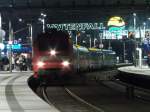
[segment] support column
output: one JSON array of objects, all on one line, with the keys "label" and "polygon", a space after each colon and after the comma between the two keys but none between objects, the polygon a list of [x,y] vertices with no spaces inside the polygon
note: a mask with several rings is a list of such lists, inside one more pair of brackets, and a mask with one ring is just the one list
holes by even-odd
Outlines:
[{"label": "support column", "polygon": [[126,92],[127,98],[132,99],[134,99],[135,94],[134,93],[134,86],[128,85],[126,87]]}]

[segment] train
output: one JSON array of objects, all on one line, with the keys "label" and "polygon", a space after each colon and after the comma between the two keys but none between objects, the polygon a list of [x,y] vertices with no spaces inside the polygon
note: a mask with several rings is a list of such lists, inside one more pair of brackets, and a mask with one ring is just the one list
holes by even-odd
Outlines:
[{"label": "train", "polygon": [[33,44],[33,59],[32,63],[33,67],[34,75],[35,78],[42,78],[47,77],[52,79],[53,78],[68,76],[78,72],[91,71],[91,70],[100,69],[106,67],[114,67],[116,64],[116,54],[114,51],[110,50],[93,48],[87,48],[83,46],[73,44],[70,37],[68,33],[63,31],[58,31],[53,29],[40,34],[34,39]]}]

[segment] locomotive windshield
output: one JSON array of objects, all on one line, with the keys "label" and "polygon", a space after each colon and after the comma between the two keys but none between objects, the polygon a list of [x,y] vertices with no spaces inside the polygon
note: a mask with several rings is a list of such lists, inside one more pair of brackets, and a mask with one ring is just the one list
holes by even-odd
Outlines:
[{"label": "locomotive windshield", "polygon": [[57,51],[61,51],[65,52],[66,51],[68,52],[70,50],[71,44],[69,40],[69,35],[66,34],[66,33],[59,31],[52,33],[48,33],[42,34],[38,36],[37,41],[36,43],[39,51],[47,51],[53,49],[55,49]]}]

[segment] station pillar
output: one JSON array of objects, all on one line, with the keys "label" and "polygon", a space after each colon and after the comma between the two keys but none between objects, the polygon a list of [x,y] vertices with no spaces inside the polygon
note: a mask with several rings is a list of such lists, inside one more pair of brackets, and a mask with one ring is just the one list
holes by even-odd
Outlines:
[{"label": "station pillar", "polygon": [[136,48],[136,49],[138,53],[138,58],[139,56],[138,61],[138,67],[141,68],[142,68],[142,49],[140,48]]}]

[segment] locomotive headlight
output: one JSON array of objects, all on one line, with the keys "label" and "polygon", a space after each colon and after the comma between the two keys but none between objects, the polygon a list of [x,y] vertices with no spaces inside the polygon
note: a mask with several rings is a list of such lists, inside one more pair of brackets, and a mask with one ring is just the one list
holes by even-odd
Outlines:
[{"label": "locomotive headlight", "polygon": [[62,64],[64,67],[68,67],[70,63],[68,62],[70,61],[63,61]]},{"label": "locomotive headlight", "polygon": [[37,62],[38,67],[43,67],[44,66],[44,62],[39,61],[38,64]]},{"label": "locomotive headlight", "polygon": [[50,53],[53,57],[54,56],[56,55],[56,51],[55,50],[51,50]]}]

